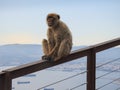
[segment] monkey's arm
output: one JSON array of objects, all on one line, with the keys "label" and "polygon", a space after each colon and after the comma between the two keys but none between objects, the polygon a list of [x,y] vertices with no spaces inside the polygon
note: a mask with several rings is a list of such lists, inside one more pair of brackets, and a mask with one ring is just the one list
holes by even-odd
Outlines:
[{"label": "monkey's arm", "polygon": [[50,38],[48,39],[49,43],[48,41],[49,45],[48,43],[49,51],[50,53],[55,46],[55,43],[52,38]]},{"label": "monkey's arm", "polygon": [[56,56],[57,53],[61,42],[61,36],[59,35],[57,36],[55,36],[55,43],[56,41],[54,48],[50,51],[49,56],[53,56],[52,57]]},{"label": "monkey's arm", "polygon": [[48,41],[49,52],[52,52],[50,51],[54,48],[55,44],[54,39],[54,35],[51,29],[48,29],[47,33]]}]

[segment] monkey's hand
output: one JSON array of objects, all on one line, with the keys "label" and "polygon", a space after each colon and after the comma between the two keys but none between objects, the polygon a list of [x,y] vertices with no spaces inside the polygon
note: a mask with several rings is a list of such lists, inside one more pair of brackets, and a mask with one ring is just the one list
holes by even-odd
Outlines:
[{"label": "monkey's hand", "polygon": [[44,55],[43,57],[42,55],[42,60],[53,61],[53,60],[50,56]]}]

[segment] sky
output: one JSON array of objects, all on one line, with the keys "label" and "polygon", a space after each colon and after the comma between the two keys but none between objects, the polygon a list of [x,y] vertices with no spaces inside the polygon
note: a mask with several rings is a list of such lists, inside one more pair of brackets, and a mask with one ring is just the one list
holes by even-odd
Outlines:
[{"label": "sky", "polygon": [[92,45],[100,43],[109,40],[120,37],[120,0],[0,0],[0,45],[9,44],[40,44],[42,43],[42,39],[47,38],[46,36],[47,28],[48,28],[46,24],[46,17],[48,13],[57,13],[61,16],[61,21],[65,22],[70,29],[72,33],[73,39],[73,44],[74,46],[87,45]]}]

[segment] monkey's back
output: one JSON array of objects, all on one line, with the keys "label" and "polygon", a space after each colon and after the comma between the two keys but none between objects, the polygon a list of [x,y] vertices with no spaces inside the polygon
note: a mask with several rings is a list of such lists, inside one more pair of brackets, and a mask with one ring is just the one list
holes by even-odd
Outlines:
[{"label": "monkey's back", "polygon": [[59,22],[59,26],[63,39],[69,39],[72,44],[72,34],[69,28],[68,27],[64,22],[60,21]]}]

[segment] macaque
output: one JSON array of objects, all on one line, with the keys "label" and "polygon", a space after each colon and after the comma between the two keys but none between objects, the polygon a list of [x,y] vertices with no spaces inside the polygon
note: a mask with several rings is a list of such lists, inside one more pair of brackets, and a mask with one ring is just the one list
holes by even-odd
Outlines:
[{"label": "macaque", "polygon": [[54,13],[50,13],[49,15],[48,13],[46,20],[48,27],[47,34],[47,38],[49,39],[43,39],[42,43],[43,53],[44,51],[44,56],[42,56],[42,58],[43,60],[54,61],[60,60],[60,58],[64,57],[70,54],[72,46],[72,36],[71,32],[65,23],[60,20],[60,16],[59,15]]}]

